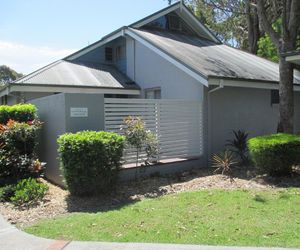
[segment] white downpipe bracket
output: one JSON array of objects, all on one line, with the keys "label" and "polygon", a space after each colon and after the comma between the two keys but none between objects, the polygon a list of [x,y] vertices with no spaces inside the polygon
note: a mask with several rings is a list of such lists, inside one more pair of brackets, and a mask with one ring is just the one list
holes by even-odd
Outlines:
[{"label": "white downpipe bracket", "polygon": [[208,92],[209,94],[224,88],[224,81],[222,78],[219,83],[219,86],[213,89]]}]

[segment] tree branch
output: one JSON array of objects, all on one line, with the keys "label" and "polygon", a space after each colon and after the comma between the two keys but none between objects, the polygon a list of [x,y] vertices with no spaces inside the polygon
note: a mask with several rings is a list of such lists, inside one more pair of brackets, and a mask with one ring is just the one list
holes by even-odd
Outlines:
[{"label": "tree branch", "polygon": [[273,43],[279,48],[279,44],[280,36],[273,28],[271,23],[268,20],[265,7],[265,3],[264,0],[257,0],[257,5],[256,3],[258,15],[263,29],[270,37]]},{"label": "tree branch", "polygon": [[290,35],[292,39],[296,39],[298,30],[300,25],[300,1],[298,0],[292,0],[290,10],[290,16],[288,25],[288,29],[290,33]]}]

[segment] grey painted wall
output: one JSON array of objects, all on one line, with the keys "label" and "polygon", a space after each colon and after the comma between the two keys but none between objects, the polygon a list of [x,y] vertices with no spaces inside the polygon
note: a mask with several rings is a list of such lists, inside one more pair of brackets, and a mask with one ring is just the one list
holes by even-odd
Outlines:
[{"label": "grey painted wall", "polygon": [[294,131],[296,134],[300,134],[300,92],[293,92],[295,93],[294,96],[294,107],[295,105],[294,113],[295,117],[294,115]]},{"label": "grey painted wall", "polygon": [[[60,185],[63,185],[63,180],[59,166],[58,155],[57,151],[58,147],[57,142],[57,138],[61,135],[67,132],[75,132],[83,130],[104,130],[104,94],[66,94],[62,93],[55,95],[49,96],[30,101],[32,103],[36,105],[38,109],[38,114],[42,122],[44,123],[41,131],[39,149],[39,156],[42,161],[47,162],[46,171],[46,177],[52,181]],[[70,112],[71,107],[79,108],[80,107],[84,107],[88,108],[88,117],[71,117]]]},{"label": "grey painted wall", "polygon": [[65,94],[58,94],[50,96],[37,99],[30,102],[36,105],[38,109],[38,114],[40,119],[43,123],[42,128],[40,135],[39,146],[39,156],[40,160],[47,163],[45,173],[47,177],[54,182],[58,184],[62,185],[62,179],[61,173],[59,169],[59,164],[57,150],[58,146],[56,141],[58,137],[66,131],[65,110]]},{"label": "grey painted wall", "polygon": [[[84,55],[74,60],[76,62],[86,62],[95,63],[108,64],[112,64],[116,66],[120,71],[126,74],[126,62],[127,64],[126,57],[126,39],[122,37],[117,39],[116,39],[106,44],[105,45],[95,49]],[[107,62],[105,59],[105,47],[112,47],[113,49],[113,62]],[[125,53],[125,57],[121,60],[116,60],[116,48],[119,46],[123,46]]]},{"label": "grey painted wall", "polygon": [[136,70],[127,67],[127,72],[135,72],[135,81],[142,89],[149,88],[161,87],[162,99],[179,99],[194,100],[203,101],[203,93],[204,85],[188,75],[184,72],[161,57],[140,43],[136,41],[135,44],[135,64],[131,65]]},{"label": "grey painted wall", "polygon": [[[82,130],[104,130],[104,95],[96,94],[65,94],[65,106],[66,132],[76,132]],[[70,117],[70,107],[88,107],[88,117]]]},{"label": "grey painted wall", "polygon": [[[215,153],[224,150],[224,147],[228,139],[233,139],[232,130],[244,130],[249,133],[249,137],[268,134],[276,132],[279,113],[278,108],[278,104],[271,105],[271,97],[270,90],[249,88],[225,87],[224,88],[212,93],[208,94],[208,125],[209,149],[210,153]],[[295,95],[295,132],[300,133],[300,93],[296,92]]]}]

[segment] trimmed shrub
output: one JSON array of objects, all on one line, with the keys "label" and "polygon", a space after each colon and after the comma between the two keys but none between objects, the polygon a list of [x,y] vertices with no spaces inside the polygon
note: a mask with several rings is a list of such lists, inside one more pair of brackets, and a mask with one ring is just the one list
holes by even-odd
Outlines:
[{"label": "trimmed shrub", "polygon": [[41,123],[35,120],[29,123],[21,123],[10,120],[6,125],[0,125],[0,179],[12,179],[17,180],[30,177],[33,173],[34,175],[38,169],[37,158],[36,159],[35,149],[37,145],[37,138],[38,130],[40,129]]},{"label": "trimmed shrub", "polygon": [[36,179],[28,178],[30,179],[24,179],[18,182],[18,183],[15,188],[15,192],[13,196],[12,196],[10,200],[11,200],[13,204],[19,206],[25,204],[33,204],[43,199],[45,195],[48,190],[48,186],[46,184],[38,182]]},{"label": "trimmed shrub", "polygon": [[108,132],[82,131],[74,134],[70,133],[65,134],[59,137],[58,141],[59,147],[58,151],[65,180],[68,188],[71,194],[79,196],[90,195],[107,192],[112,189],[114,184],[116,183],[118,170],[120,166],[120,162],[123,152],[125,138],[117,134]]},{"label": "trimmed shrub", "polygon": [[20,122],[26,122],[35,120],[37,117],[37,110],[35,106],[31,104],[19,104],[11,106],[5,105],[1,105],[0,108],[0,124],[5,124],[10,120],[14,120]]},{"label": "trimmed shrub", "polygon": [[266,173],[272,176],[280,176],[290,174],[292,170],[292,165],[300,163],[300,135],[282,134],[274,134],[272,135],[262,136],[253,138],[248,141],[248,146],[251,157],[254,163],[258,170],[262,173]]},{"label": "trimmed shrub", "polygon": [[1,125],[0,130],[0,143],[5,143],[5,150],[16,150],[20,154],[25,155],[30,155],[34,152],[37,145],[37,137],[38,131],[41,127],[41,123],[35,120],[29,123],[31,124],[26,123],[22,123],[11,120],[9,120],[6,126]]}]

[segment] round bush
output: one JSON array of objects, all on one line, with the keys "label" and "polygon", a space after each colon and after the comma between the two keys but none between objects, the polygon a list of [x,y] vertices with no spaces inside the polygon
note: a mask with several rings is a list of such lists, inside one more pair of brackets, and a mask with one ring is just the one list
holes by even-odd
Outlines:
[{"label": "round bush", "polygon": [[99,132],[93,131],[81,131],[83,132],[69,133],[60,136],[58,140],[59,148],[58,150],[61,164],[65,180],[68,188],[71,194],[79,196],[91,195],[110,191],[116,182],[121,159],[123,152],[125,138],[117,134],[103,131]]},{"label": "round bush", "polygon": [[300,135],[282,134],[271,134],[273,135],[262,136],[253,138],[248,141],[248,146],[251,157],[257,169],[262,173],[266,173],[272,176],[279,176],[286,175],[290,174],[292,170],[292,165],[300,163]]}]

